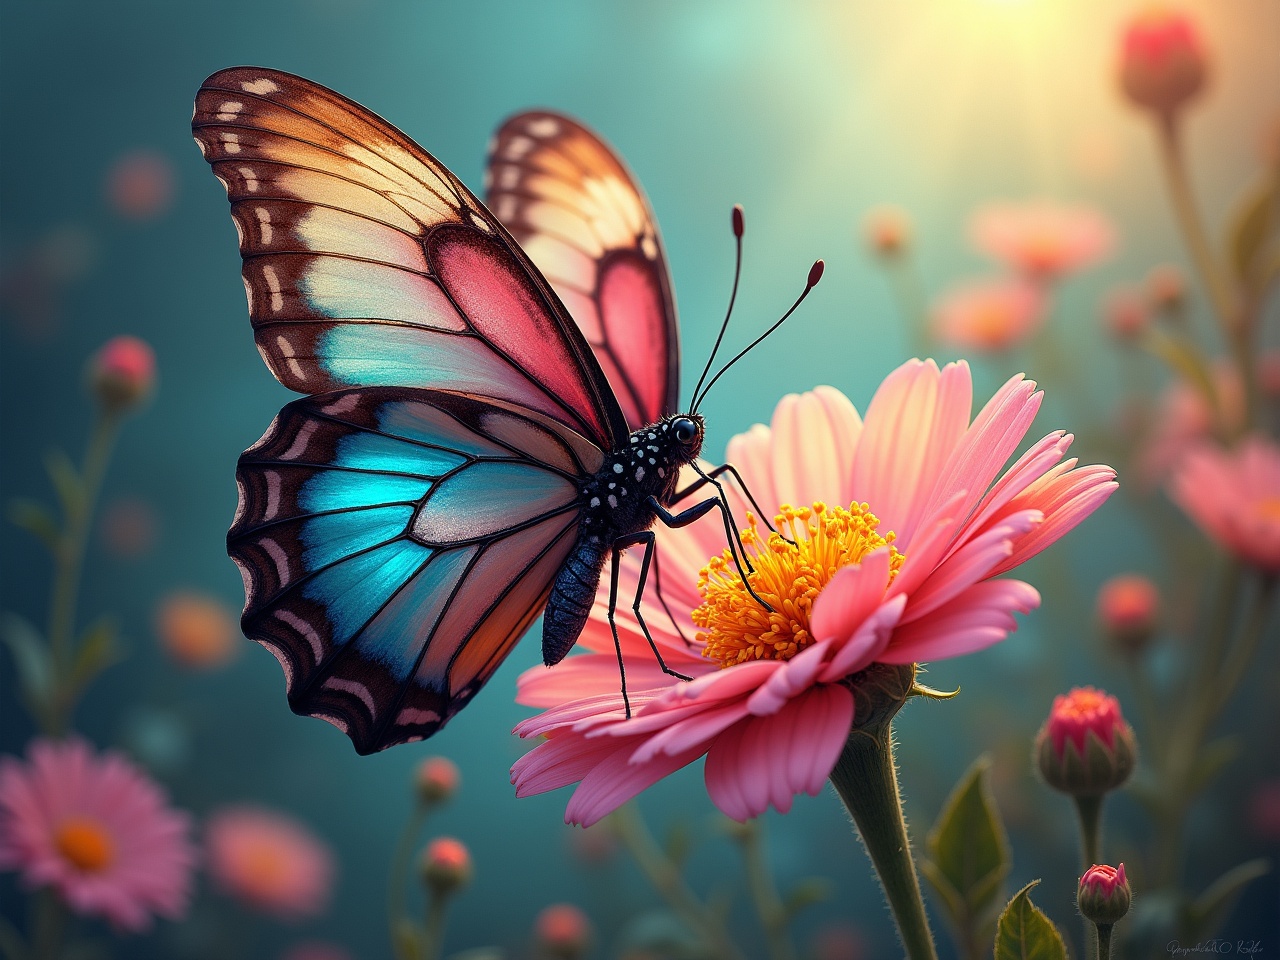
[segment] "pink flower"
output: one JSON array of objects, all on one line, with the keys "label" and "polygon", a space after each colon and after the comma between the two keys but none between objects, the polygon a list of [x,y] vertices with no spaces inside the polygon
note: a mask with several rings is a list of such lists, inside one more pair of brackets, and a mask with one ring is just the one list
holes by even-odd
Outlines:
[{"label": "pink flower", "polygon": [[1113,339],[1122,343],[1130,343],[1139,339],[1146,331],[1150,323],[1150,317],[1145,302],[1136,292],[1129,288],[1112,289],[1106,296],[1102,304],[1101,315],[1104,326]]},{"label": "pink flower", "polygon": [[211,670],[225,665],[239,653],[242,640],[236,619],[223,603],[214,598],[195,592],[180,591],[169,594],[160,604],[155,615],[155,628],[162,647],[169,656],[181,666],[197,670]]},{"label": "pink flower", "polygon": [[1097,601],[1098,616],[1109,639],[1123,651],[1137,652],[1146,646],[1157,626],[1160,606],[1160,597],[1157,587],[1148,577],[1138,574],[1124,574],[1109,579],[1099,590]]},{"label": "pink flower", "polygon": [[1184,14],[1161,6],[1153,6],[1131,20],[1122,34],[1119,73],[1120,87],[1131,102],[1167,118],[1198,94],[1204,86],[1208,70],[1203,38],[1195,22]]},{"label": "pink flower", "polygon": [[21,870],[28,887],[52,886],[76,913],[104,917],[121,930],[138,931],[150,928],[153,914],[177,920],[185,915],[190,897],[191,875],[198,855],[189,838],[190,820],[186,813],[169,808],[162,790],[123,756],[112,751],[96,755],[85,741],[75,738],[63,741],[36,739],[28,746],[27,763],[10,757],[0,758],[0,869]]},{"label": "pink flower", "polygon": [[1206,443],[1188,453],[1176,469],[1169,485],[1170,496],[1207,535],[1228,550],[1267,572],[1280,573],[1280,447],[1267,438],[1256,436],[1249,438],[1233,451],[1226,451]]},{"label": "pink flower", "polygon": [[978,249],[1006,265],[1018,274],[1035,281],[1052,281],[1081,270],[1107,257],[1115,246],[1114,228],[1101,212],[1088,206],[1059,204],[1045,201],[1036,201],[1022,204],[992,204],[978,210],[970,224],[971,237]]},{"label": "pink flower", "polygon": [[939,340],[961,349],[986,352],[1006,350],[1021,343],[1039,328],[1045,313],[1045,298],[1037,288],[1025,281],[1014,279],[995,279],[974,282],[954,287],[940,298],[934,308],[934,328]]},{"label": "pink flower", "polygon": [[415,772],[415,779],[420,802],[428,806],[435,806],[451,798],[456,792],[460,783],[460,771],[453,761],[443,756],[430,756],[422,760],[418,765]]},{"label": "pink flower", "polygon": [[333,856],[327,845],[294,819],[283,814],[252,806],[233,806],[217,811],[207,822],[206,837],[210,873],[220,888],[248,905],[288,921],[321,914],[329,901],[334,875]]},{"label": "pink flower", "polygon": [[175,180],[173,165],[164,155],[148,150],[138,150],[122,156],[114,163],[108,174],[106,184],[107,197],[112,207],[121,215],[131,220],[147,220],[156,218],[168,210],[172,203]]},{"label": "pink flower", "polygon": [[[968,365],[911,360],[889,376],[869,404],[865,423],[844,395],[829,387],[781,400],[770,428],[759,424],[730,442],[728,454],[765,511],[782,515],[793,545],[749,531],[753,586],[769,600],[773,615],[756,605],[726,562],[722,527],[706,521],[657,536],[662,589],[680,632],[651,596],[644,603],[649,627],[670,668],[695,679],[685,683],[662,673],[632,617],[619,614],[619,627],[633,718],[626,720],[612,638],[606,620],[607,582],[578,644],[589,653],[568,658],[554,669],[534,668],[520,677],[519,702],[550,709],[515,728],[523,738],[547,737],[516,763],[511,775],[521,797],[579,782],[565,820],[589,825],[666,775],[705,755],[708,794],[725,814],[742,821],[772,806],[786,812],[797,793],[817,794],[833,767],[851,728],[855,695],[840,681],[876,662],[903,664],[955,656],[991,646],[1016,627],[1012,614],[1037,607],[1039,594],[1024,582],[998,578],[1061,537],[1101,504],[1116,487],[1113,470],[1062,460],[1073,438],[1058,431],[1043,438],[1000,475],[1031,424],[1042,398],[1031,382],[1015,376],[970,423],[972,384]],[[622,597],[633,596],[639,559],[628,554],[622,573]],[[736,516],[745,516],[745,502],[731,490]]]},{"label": "pink flower", "polygon": [[1142,485],[1148,487],[1160,484],[1188,452],[1200,446],[1218,433],[1232,434],[1242,426],[1245,415],[1244,389],[1236,367],[1227,362],[1215,362],[1210,370],[1215,396],[1216,411],[1207,401],[1202,391],[1181,379],[1174,380],[1160,395],[1152,429],[1138,451],[1135,475]]},{"label": "pink flower", "polygon": [[1127,880],[1124,864],[1120,863],[1118,868],[1107,865],[1092,865],[1079,880],[1077,895],[1077,905],[1083,917],[1097,924],[1113,924],[1126,915],[1131,904],[1131,889]]},{"label": "pink flower", "polygon": [[554,957],[574,958],[583,955],[590,943],[592,935],[592,926],[586,914],[577,906],[567,903],[547,905],[536,917],[534,927],[535,939],[542,953]]},{"label": "pink flower", "polygon": [[425,883],[439,896],[449,895],[469,883],[473,872],[471,854],[465,844],[455,838],[443,836],[432,840],[423,852],[420,863],[421,871]]}]

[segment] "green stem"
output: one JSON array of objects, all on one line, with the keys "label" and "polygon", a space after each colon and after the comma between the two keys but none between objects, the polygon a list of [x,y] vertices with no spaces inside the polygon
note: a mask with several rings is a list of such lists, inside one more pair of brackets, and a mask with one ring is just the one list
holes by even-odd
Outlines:
[{"label": "green stem", "polygon": [[439,960],[442,951],[447,911],[448,896],[433,891],[428,899],[424,932],[422,960]]},{"label": "green stem", "polygon": [[1171,114],[1160,118],[1158,129],[1161,161],[1175,214],[1193,263],[1202,280],[1226,341],[1231,348],[1240,371],[1246,400],[1245,429],[1254,421],[1257,400],[1256,377],[1251,357],[1251,333],[1236,303],[1232,291],[1215,259],[1208,233],[1198,210],[1186,165],[1176,120]]},{"label": "green stem", "polygon": [[1087,870],[1091,866],[1099,863],[1101,809],[1103,800],[1103,796],[1074,797],[1081,833],[1083,861],[1083,869]]},{"label": "green stem", "polygon": [[901,806],[892,746],[891,723],[873,727],[854,727],[831,775],[832,782],[854,821],[882,885],[909,960],[936,960],[936,953],[926,914]]},{"label": "green stem", "polygon": [[748,883],[768,944],[770,957],[774,960],[795,960],[796,952],[788,934],[788,918],[786,909],[779,895],[766,859],[761,828],[757,822],[753,821],[744,826],[739,836],[747,872]]},{"label": "green stem", "polygon": [[56,960],[62,955],[63,937],[69,918],[64,904],[56,892],[50,887],[45,887],[36,894],[31,953],[35,960]]},{"label": "green stem", "polygon": [[913,257],[905,250],[896,255],[885,257],[886,267],[902,317],[911,335],[911,346],[920,359],[930,356],[932,341],[930,334],[928,310],[921,282]]},{"label": "green stem", "polygon": [[1111,951],[1111,945],[1113,926],[1112,924],[1096,924],[1096,938],[1097,948],[1096,957],[1100,960],[1109,960]]},{"label": "green stem", "polygon": [[723,960],[742,960],[742,955],[730,939],[720,919],[701,902],[685,882],[678,868],[662,851],[642,820],[633,802],[625,805],[612,814],[612,822],[617,835],[656,890],[690,929],[700,936],[710,954]]},{"label": "green stem", "polygon": [[1276,579],[1273,575],[1264,575],[1255,597],[1253,606],[1234,646],[1227,652],[1217,682],[1211,686],[1215,694],[1209,707],[1209,716],[1205,719],[1210,723],[1230,701],[1242,679],[1256,651],[1269,615]]},{"label": "green stem", "polygon": [[118,431],[119,416],[104,411],[96,421],[89,440],[81,473],[78,495],[67,507],[64,530],[57,553],[55,574],[50,603],[48,632],[54,675],[54,688],[44,721],[45,733],[58,736],[66,732],[74,706],[75,694],[71,680],[76,612],[86,550],[91,529],[91,521]]},{"label": "green stem", "polygon": [[29,960],[29,952],[21,936],[16,928],[4,918],[0,916],[0,953],[8,960]]},{"label": "green stem", "polygon": [[408,945],[402,935],[408,921],[406,905],[408,874],[416,840],[427,817],[428,808],[419,802],[404,827],[394,853],[388,881],[388,921],[391,940],[397,960],[415,960],[405,952]]}]

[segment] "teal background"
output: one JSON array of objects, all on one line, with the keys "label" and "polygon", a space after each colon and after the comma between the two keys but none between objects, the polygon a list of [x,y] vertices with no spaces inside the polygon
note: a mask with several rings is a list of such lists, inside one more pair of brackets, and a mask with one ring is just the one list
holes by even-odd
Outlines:
[{"label": "teal background", "polygon": [[[251,341],[227,201],[190,139],[191,98],[207,73],[232,64],[261,64],[308,76],[365,104],[405,131],[478,191],[488,134],[511,112],[540,105],[575,114],[612,141],[643,183],[662,227],[680,309],[687,394],[712,343],[732,277],[731,204],[746,207],[744,278],[730,344],[743,344],[792,302],[814,257],[826,258],[824,281],[794,318],[722,381],[705,406],[713,457],[733,434],[768,418],[780,395],[829,382],[863,409],[879,381],[910,354],[886,281],[859,241],[860,218],[876,203],[895,202],[910,211],[928,288],[989,270],[964,240],[968,214],[984,201],[1045,197],[1094,203],[1113,217],[1122,242],[1115,258],[1064,287],[1053,322],[1059,348],[1074,352],[1092,381],[1070,388],[1102,410],[1118,393],[1124,369],[1098,330],[1095,308],[1105,288],[1183,255],[1163,193],[1148,124],[1114,92],[1115,34],[1134,7],[1095,0],[941,0],[925,3],[445,3],[350,0],[10,3],[0,30],[0,251],[9,267],[53,228],[71,223],[89,240],[91,265],[65,292],[53,321],[33,331],[7,303],[0,339],[1,497],[48,494],[40,456],[50,445],[80,451],[89,423],[81,371],[88,355],[114,333],[138,334],[156,347],[160,380],[152,403],[127,425],[104,494],[145,499],[162,521],[158,547],[138,560],[117,560],[95,544],[85,579],[81,615],[115,612],[133,653],[94,687],[78,713],[78,727],[98,745],[127,744],[139,728],[177,731],[177,753],[159,773],[178,803],[201,815],[225,802],[256,801],[291,811],[334,844],[341,870],[333,906],[324,918],[294,927],[253,919],[202,886],[190,921],[114,945],[115,957],[273,957],[302,936],[335,940],[360,958],[387,957],[383,884],[391,847],[411,803],[409,774],[421,756],[442,752],[461,766],[464,793],[430,825],[470,845],[477,878],[452,912],[446,953],[493,943],[524,956],[533,917],[546,903],[569,899],[587,908],[601,932],[595,955],[612,957],[626,941],[626,920],[658,910],[658,900],[628,863],[587,871],[571,857],[562,793],[516,801],[507,774],[524,746],[508,732],[529,711],[512,703],[516,675],[538,661],[537,639],[524,642],[468,711],[433,741],[360,759],[336,729],[289,713],[275,660],[255,646],[216,674],[181,673],[159,654],[150,623],[156,601],[178,587],[205,590],[238,608],[242,586],[223,544],[235,504],[234,461],[290,396],[265,370]],[[1001,647],[930,667],[929,683],[964,691],[952,704],[911,704],[899,725],[904,792],[918,842],[956,777],[984,749],[1000,756],[1015,846],[1014,886],[1044,876],[1037,901],[1074,935],[1074,839],[1066,802],[1030,781],[1021,761],[1053,695],[1084,681],[1126,692],[1120,671],[1099,650],[1088,611],[1099,582],[1128,568],[1160,574],[1164,564],[1118,497],[1027,573],[1047,602]],[[1264,131],[1280,117],[1280,8],[1269,0],[1202,0],[1184,4],[1201,20],[1215,54],[1213,84],[1188,128],[1190,158],[1208,220],[1217,224],[1259,167]],[[831,897],[796,922],[801,945],[834,920],[855,922],[874,957],[896,950],[880,893],[830,791],[766,818],[771,856],[783,888],[815,874],[830,880]],[[699,764],[644,795],[640,805],[659,830],[684,822],[701,838],[688,865],[692,885],[735,895],[733,923],[761,957],[736,858],[702,785]],[[1239,827],[1240,797],[1279,763],[1273,752],[1233,769],[1216,801],[1199,807],[1197,856],[1207,878],[1264,847]],[[140,147],[160,152],[175,168],[176,199],[164,217],[140,224],[120,219],[104,201],[104,175],[117,156]],[[0,605],[42,622],[50,564],[27,534],[7,527],[0,552]],[[1275,875],[1250,891],[1231,928],[1277,948]],[[20,753],[32,730],[15,703],[12,663],[0,657],[0,751]],[[974,361],[979,397],[1028,364],[1029,356]],[[1033,434],[1074,427],[1072,396],[1052,392]],[[1276,722],[1255,700],[1237,710],[1233,724]],[[0,911],[20,914],[12,875],[0,878]],[[1138,822],[1131,800],[1119,799],[1113,829]]]}]

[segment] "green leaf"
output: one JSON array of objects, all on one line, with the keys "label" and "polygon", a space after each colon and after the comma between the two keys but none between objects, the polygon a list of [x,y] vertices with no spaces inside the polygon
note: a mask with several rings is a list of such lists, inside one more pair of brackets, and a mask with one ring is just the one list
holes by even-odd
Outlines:
[{"label": "green leaf", "polygon": [[80,690],[92,680],[96,675],[124,658],[124,652],[118,641],[115,623],[110,618],[104,617],[94,622],[86,631],[82,638],[73,662],[70,682],[73,690]]},{"label": "green leaf", "polygon": [[1269,175],[1265,179],[1250,188],[1240,202],[1229,223],[1227,233],[1228,255],[1237,280],[1246,287],[1251,287],[1258,276],[1258,261],[1280,228],[1280,177]]},{"label": "green leaf", "polygon": [[997,904],[1001,886],[1011,867],[1008,841],[986,782],[990,761],[985,755],[975,762],[950,795],[926,841],[926,856],[921,865],[922,871],[943,900],[957,928],[965,935]]},{"label": "green leaf", "polygon": [[1029,891],[1041,881],[1035,880],[1028,884],[1011,899],[998,920],[994,948],[994,960],[1066,960],[1067,955],[1065,944],[1062,937],[1053,924],[1030,900]]},{"label": "green leaf", "polygon": [[31,533],[43,542],[50,551],[56,555],[60,548],[61,534],[56,520],[47,508],[39,502],[24,498],[18,498],[10,502],[8,512],[11,522]]},{"label": "green leaf", "polygon": [[1246,885],[1269,872],[1271,868],[1270,862],[1264,858],[1258,858],[1239,865],[1226,872],[1210,885],[1189,907],[1187,918],[1192,938],[1199,939],[1212,936],[1227,918]]},{"label": "green leaf", "polygon": [[831,894],[831,888],[829,882],[822,878],[814,877],[803,879],[791,889],[783,899],[783,908],[785,915],[789,920],[808,907],[828,899]]},{"label": "green leaf", "polygon": [[36,627],[24,618],[14,613],[6,612],[0,616],[0,640],[8,647],[13,658],[24,696],[31,707],[40,711],[47,706],[52,694],[54,679],[53,666],[48,645]]},{"label": "green leaf", "polygon": [[74,516],[81,507],[85,496],[83,482],[68,456],[60,449],[53,449],[46,451],[44,462],[64,512],[68,516]]}]

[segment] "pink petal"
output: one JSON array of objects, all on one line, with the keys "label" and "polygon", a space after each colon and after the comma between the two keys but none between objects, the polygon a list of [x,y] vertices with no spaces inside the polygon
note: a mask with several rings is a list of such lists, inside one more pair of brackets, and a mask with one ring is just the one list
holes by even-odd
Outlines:
[{"label": "pink petal", "polygon": [[677,721],[662,729],[643,743],[632,756],[632,762],[646,762],[659,752],[672,755],[699,747],[705,751],[707,743],[728,727],[748,715],[748,705],[744,699],[725,703]]},{"label": "pink petal", "polygon": [[901,664],[949,658],[983,649],[1005,638],[1017,625],[1012,616],[1013,611],[1026,613],[1040,605],[1039,593],[1027,583],[1014,580],[988,580],[976,584],[939,611],[899,628],[895,633],[889,646],[879,657],[881,662]]},{"label": "pink petal", "polygon": [[820,386],[810,393],[786,395],[778,404],[773,415],[771,460],[773,469],[775,503],[805,506],[819,500],[847,505],[854,496],[849,487],[854,454],[862,423],[853,405],[843,394],[831,387]]},{"label": "pink petal", "polygon": [[885,547],[873,551],[856,564],[844,567],[837,571],[813,603],[810,624],[811,633],[818,639],[833,639],[843,643],[858,629],[866,618],[882,602],[889,581],[890,551]]},{"label": "pink petal", "polygon": [[[763,424],[756,424],[747,431],[736,435],[727,443],[726,462],[734,464],[757,500],[765,510],[775,509],[781,502],[778,496],[773,477],[772,452],[772,431]],[[745,501],[740,501],[735,507],[745,507]]]},{"label": "pink petal", "polygon": [[868,666],[880,658],[882,652],[890,642],[908,601],[908,596],[901,594],[886,601],[870,616],[866,619],[850,639],[835,654],[818,679],[824,683],[834,683]]},{"label": "pink petal", "polygon": [[778,712],[787,702],[811,685],[822,668],[828,649],[832,646],[832,641],[820,641],[810,645],[782,664],[747,700],[748,709],[753,715],[763,716]]},{"label": "pink petal", "polygon": [[[516,702],[526,706],[553,707],[571,700],[620,693],[620,680],[616,657],[600,654],[587,654],[569,657],[554,667],[535,666],[521,674],[517,681]],[[629,693],[662,688],[678,681],[662,672],[650,652],[648,662],[627,662],[627,684]]]},{"label": "pink petal", "polygon": [[702,751],[696,749],[672,756],[661,753],[646,763],[631,763],[632,745],[626,743],[597,763],[573,793],[566,809],[565,819],[567,823],[578,823],[585,827],[592,825],[657,781],[679,769],[701,756]]},{"label": "pink petal", "polygon": [[588,741],[577,735],[566,733],[540,743],[515,762],[510,771],[510,782],[515,785],[517,798],[548,792],[581,780],[597,764],[619,748],[616,742],[606,740]]},{"label": "pink petal", "polygon": [[1045,519],[1036,529],[1016,541],[1014,553],[993,571],[993,576],[1011,569],[1037,554],[1069,532],[1094,511],[1118,489],[1115,471],[1107,466],[1092,466],[1071,470],[1072,463],[1062,465],[1070,471],[1059,475],[1048,475],[1009,504],[1010,509],[1027,506],[1043,511]]},{"label": "pink petal", "polygon": [[801,792],[816,795],[822,788],[848,736],[853,717],[853,694],[841,685],[821,685],[810,689],[776,713],[766,717],[750,717],[719,736],[706,757],[705,779],[709,795],[721,811],[740,822],[761,813],[771,804],[782,813],[790,809],[794,795]]}]

